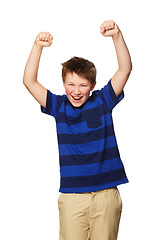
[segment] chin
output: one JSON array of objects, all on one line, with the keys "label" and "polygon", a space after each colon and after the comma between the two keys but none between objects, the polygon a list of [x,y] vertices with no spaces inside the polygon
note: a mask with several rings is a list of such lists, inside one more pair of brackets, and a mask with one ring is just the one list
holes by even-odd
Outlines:
[{"label": "chin", "polygon": [[71,101],[70,102],[74,107],[78,107],[77,108],[82,106],[86,101],[82,100],[84,101],[77,102]]},{"label": "chin", "polygon": [[82,103],[75,103],[71,102],[71,103],[74,107],[78,107],[77,108],[82,106],[84,104]]}]

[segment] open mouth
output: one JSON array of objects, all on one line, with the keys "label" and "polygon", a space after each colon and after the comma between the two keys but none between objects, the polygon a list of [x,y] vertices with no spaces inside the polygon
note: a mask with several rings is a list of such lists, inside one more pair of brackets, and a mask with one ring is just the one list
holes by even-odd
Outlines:
[{"label": "open mouth", "polygon": [[78,100],[82,99],[83,96],[79,97],[72,96],[72,98],[76,101],[80,101]]}]

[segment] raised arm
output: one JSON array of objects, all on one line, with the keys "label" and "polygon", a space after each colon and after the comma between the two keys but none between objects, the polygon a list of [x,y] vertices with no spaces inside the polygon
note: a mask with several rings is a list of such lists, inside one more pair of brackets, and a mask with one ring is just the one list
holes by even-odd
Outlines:
[{"label": "raised arm", "polygon": [[116,95],[117,97],[121,93],[129,77],[130,73],[132,69],[132,65],[130,55],[127,47],[122,34],[120,30],[114,21],[106,21],[101,25],[100,30],[102,35],[106,37],[108,36],[112,37],[116,52],[118,63],[118,69],[112,78],[111,82]]},{"label": "raised arm", "polygon": [[39,33],[34,43],[29,57],[26,65],[23,78],[23,82],[27,89],[38,102],[40,104],[45,108],[46,106],[47,89],[40,84],[37,80],[38,69],[41,56],[43,47],[49,47],[52,43],[53,36],[49,33],[43,32],[44,33]]}]

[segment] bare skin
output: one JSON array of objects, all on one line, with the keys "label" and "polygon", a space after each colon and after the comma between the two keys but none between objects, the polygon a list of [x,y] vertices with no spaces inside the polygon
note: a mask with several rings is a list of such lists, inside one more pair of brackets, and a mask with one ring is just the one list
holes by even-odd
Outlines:
[{"label": "bare skin", "polygon": [[[111,82],[116,95],[117,97],[121,93],[129,77],[132,67],[130,55],[122,34],[118,26],[114,21],[110,20],[111,21],[104,21],[100,27],[101,34],[105,37],[112,37],[116,52],[118,63],[118,69],[112,78]],[[37,77],[40,59],[41,57],[42,51],[44,47],[50,47],[52,43],[53,37],[49,32],[40,32],[36,38],[26,65],[24,73],[23,82],[26,87],[32,95],[37,101],[37,102],[45,108],[46,107],[47,89],[43,86],[37,81]],[[82,85],[88,84],[87,79],[81,79],[81,77],[75,74],[71,74],[66,76],[67,81],[64,83],[64,87],[72,105],[79,107],[88,99],[90,91],[92,91],[95,86],[87,85],[86,88]],[[77,81],[76,81],[78,77],[81,80],[81,87]],[[71,85],[66,85],[72,81],[73,83],[71,92]],[[79,87],[78,94],[76,92]],[[87,89],[87,93],[83,88]],[[74,84],[74,89],[72,88]]]},{"label": "bare skin", "polygon": [[118,69],[112,78],[111,82],[115,92],[116,96],[120,96],[119,95],[122,91],[129,77],[130,73],[132,69],[132,65],[130,55],[121,32],[119,28],[115,22],[111,20],[112,21],[106,21],[100,26],[100,30],[101,34],[105,37],[112,37],[113,42],[115,47],[118,63],[119,66]]}]

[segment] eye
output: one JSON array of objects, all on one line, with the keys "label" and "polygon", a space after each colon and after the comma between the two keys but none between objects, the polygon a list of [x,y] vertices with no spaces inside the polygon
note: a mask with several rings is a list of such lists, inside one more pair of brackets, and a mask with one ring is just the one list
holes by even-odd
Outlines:
[{"label": "eye", "polygon": [[71,83],[67,85],[72,86],[74,85]]},{"label": "eye", "polygon": [[86,87],[86,85],[81,85],[82,87]]}]

